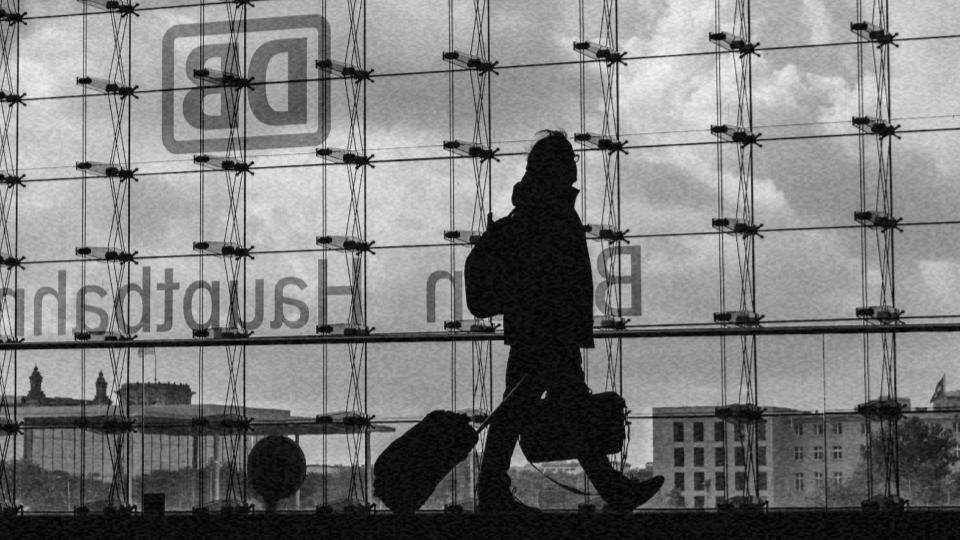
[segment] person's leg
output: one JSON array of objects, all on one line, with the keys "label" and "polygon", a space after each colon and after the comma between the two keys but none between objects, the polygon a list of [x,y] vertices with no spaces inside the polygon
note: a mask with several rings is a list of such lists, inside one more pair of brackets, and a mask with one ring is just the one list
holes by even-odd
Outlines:
[{"label": "person's leg", "polygon": [[[548,383],[548,394],[553,393],[563,402],[570,404],[572,409],[569,416],[576,421],[587,420],[581,416],[587,414],[586,408],[590,393],[589,387],[586,383],[579,348],[574,345],[559,347],[554,351],[556,366],[553,375]],[[605,494],[612,495],[613,488],[624,476],[610,464],[607,456],[597,449],[586,453],[578,458],[581,466],[600,495],[606,500]]]},{"label": "person's leg", "polygon": [[514,346],[509,352],[504,397],[526,375],[522,386],[517,389],[507,402],[502,405],[498,416],[489,424],[478,481],[478,492],[481,499],[509,496],[510,480],[508,474],[511,458],[518,439],[523,418],[543,392],[542,382],[537,373],[537,350]]},{"label": "person's leg", "polygon": [[[577,459],[599,495],[617,511],[629,511],[650,498],[659,488],[662,483],[662,478],[655,478],[645,482],[639,482],[628,479],[621,472],[611,465],[606,455],[598,447],[587,451]],[[573,346],[556,351],[557,361],[556,375],[552,380],[547,392],[556,392],[567,402],[575,405],[579,412],[586,413],[586,402],[589,398],[590,392],[585,380],[579,348]],[[570,417],[576,417],[575,413]]]}]

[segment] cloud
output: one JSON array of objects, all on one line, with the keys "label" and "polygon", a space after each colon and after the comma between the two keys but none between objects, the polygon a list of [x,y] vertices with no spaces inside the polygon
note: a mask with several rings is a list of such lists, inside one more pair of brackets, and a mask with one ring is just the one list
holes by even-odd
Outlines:
[{"label": "cloud", "polygon": [[937,306],[928,306],[942,309],[951,309],[960,302],[960,294],[956,285],[960,282],[960,266],[956,261],[934,260],[923,260],[918,262],[923,284],[929,291],[936,293]]},{"label": "cloud", "polygon": [[[369,148],[380,159],[444,156],[440,145],[448,135],[448,79],[440,53],[449,48],[445,7],[431,4],[378,2],[369,4],[368,61],[377,74],[441,70],[407,77],[381,77],[368,87],[367,131]],[[766,143],[755,151],[755,218],[767,228],[851,225],[860,201],[858,139],[846,138]],[[860,302],[860,230],[772,232],[757,242],[759,304],[768,319],[851,316]],[[766,51],[753,60],[755,122],[766,137],[853,132],[849,122],[857,107],[856,49],[849,46]],[[622,222],[632,233],[711,232],[710,219],[716,216],[716,147],[711,145],[634,150],[621,159]],[[632,144],[710,143],[709,126],[716,121],[713,56],[633,60],[620,71],[622,129]],[[258,170],[248,183],[248,235],[259,250],[312,248],[326,203],[330,231],[346,229],[349,187],[343,167],[328,167],[327,201],[322,200],[320,168]],[[369,171],[367,189],[369,238],[382,246],[437,242],[450,221],[449,162],[438,160],[413,163],[381,163]],[[644,314],[633,323],[709,323],[719,299],[717,236],[642,238]],[[573,65],[501,70],[492,80],[492,135],[504,152],[524,152],[534,132],[546,126],[580,130],[579,68]],[[718,340],[635,340],[624,343],[631,407],[717,402]],[[908,135],[894,142],[896,212],[910,220],[954,217],[960,156],[953,135]],[[449,269],[448,248],[380,249],[369,261],[370,322],[381,331],[439,328],[425,323],[425,284],[431,271]],[[377,415],[419,415],[446,404],[450,347],[372,346],[370,359]],[[492,4],[492,57],[505,65],[577,59],[570,43],[579,36],[576,8],[544,1]],[[133,239],[141,253],[188,253],[199,232],[199,174],[147,176],[134,186]],[[898,301],[911,313],[955,313],[958,248],[952,229],[912,228],[897,237]],[[960,105],[960,75],[953,69],[955,41],[909,41],[893,51],[894,116],[951,115]],[[621,6],[621,48],[633,55],[711,51],[707,34],[714,26],[712,4],[661,0]],[[70,258],[79,238],[81,189],[77,182],[37,182],[21,193],[21,250],[30,260]],[[32,179],[71,175],[80,154],[80,109],[77,100],[34,101],[21,112],[21,164]],[[24,26],[21,89],[33,97],[75,91],[80,67],[78,18]],[[281,395],[297,411],[316,414],[319,404],[318,351],[312,348],[251,349],[250,403],[276,403]],[[754,38],[764,46],[849,40],[854,9],[832,1],[754,5]],[[820,339],[764,340],[761,352],[764,392],[775,405],[809,404],[819,389],[809,366],[820,359]],[[134,78],[147,86],[158,85],[156,43],[168,25],[195,20],[197,9],[145,12],[136,22]],[[159,143],[157,98],[145,96],[136,102],[134,160],[156,170],[190,165],[189,157],[168,155]],[[859,399],[859,337],[831,344],[831,406],[848,406]],[[928,373],[945,368],[956,344],[947,338],[900,345],[911,362],[904,392],[924,391]],[[935,17],[921,17],[899,9],[894,20],[903,37],[954,32],[960,13],[942,1]],[[314,278],[317,255],[261,255],[249,264],[251,277],[271,278],[287,273]],[[473,163],[460,160],[455,165],[455,226],[467,229],[474,217]],[[499,216],[509,211],[510,187],[523,174],[523,156],[493,163],[493,206]],[[455,138],[472,139],[474,114],[470,75],[456,72],[454,79]],[[223,176],[208,175],[205,234],[221,234],[225,214]],[[196,382],[196,351],[161,351],[160,376]],[[602,216],[604,184],[598,157],[593,154],[584,192],[588,200],[585,220],[595,222]],[[602,112],[598,66],[587,65],[586,129],[598,131]],[[309,147],[257,155],[258,164],[314,164]],[[338,82],[334,90],[334,128],[328,144],[343,146],[346,141],[344,87]],[[458,3],[453,48],[469,49],[472,23],[469,5]],[[345,8],[329,6],[334,53],[343,55],[347,29]],[[349,363],[346,348],[330,347],[333,387],[345,387]],[[21,284],[31,288],[54,283],[53,264],[21,272]],[[101,215],[109,200],[91,199],[91,236],[107,232]],[[732,121],[731,55],[724,57],[725,122]],[[312,3],[289,1],[252,14],[257,17],[290,14]],[[77,355],[24,356],[73,370]],[[221,354],[206,381],[220,395],[225,378]],[[191,258],[170,264],[192,277],[198,268]],[[596,39],[598,12],[588,11],[587,39]],[[336,284],[347,283],[340,254],[334,259]],[[502,374],[503,348],[496,349],[497,377]],[[735,193],[735,175],[726,176],[727,194]],[[870,254],[870,283],[876,283],[874,254]],[[61,393],[76,395],[75,388],[64,382]],[[956,126],[955,118],[945,118],[937,125]],[[89,145],[100,144],[99,133],[91,133]],[[867,168],[871,190],[875,170]]]}]

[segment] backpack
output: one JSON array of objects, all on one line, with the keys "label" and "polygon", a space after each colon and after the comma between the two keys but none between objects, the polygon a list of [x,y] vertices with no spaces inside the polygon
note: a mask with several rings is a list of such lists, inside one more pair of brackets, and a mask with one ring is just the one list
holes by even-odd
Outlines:
[{"label": "backpack", "polygon": [[466,258],[464,265],[464,274],[467,308],[475,317],[482,318],[503,314],[505,303],[512,293],[509,283],[516,277],[510,260],[517,246],[518,220],[512,213],[496,221],[492,221],[492,214],[486,231],[472,248]]}]

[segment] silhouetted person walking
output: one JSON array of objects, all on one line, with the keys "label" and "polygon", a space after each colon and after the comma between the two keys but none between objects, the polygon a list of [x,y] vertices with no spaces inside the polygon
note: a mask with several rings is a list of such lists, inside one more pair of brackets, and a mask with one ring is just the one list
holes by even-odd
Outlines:
[{"label": "silhouetted person walking", "polygon": [[[589,393],[581,365],[580,347],[593,347],[593,288],[591,268],[583,225],[575,209],[575,202],[579,191],[571,186],[577,179],[577,156],[563,131],[544,131],[529,152],[525,176],[513,188],[512,199],[516,224],[505,248],[510,254],[510,296],[503,305],[505,343],[510,346],[505,386],[509,391],[523,378],[523,383],[503,405],[503,412],[490,423],[478,484],[478,507],[481,512],[537,512],[513,498],[507,473],[523,420],[545,391],[578,409]],[[610,511],[628,512],[651,498],[664,482],[661,476],[642,482],[629,479],[612,467],[604,454],[598,450],[579,457],[580,463]]]}]

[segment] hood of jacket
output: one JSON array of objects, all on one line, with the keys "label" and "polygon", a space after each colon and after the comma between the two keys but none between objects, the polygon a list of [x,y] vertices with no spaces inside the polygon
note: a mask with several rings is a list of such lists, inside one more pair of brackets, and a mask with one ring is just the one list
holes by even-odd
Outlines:
[{"label": "hood of jacket", "polygon": [[562,212],[575,210],[575,203],[579,190],[570,186],[559,186],[544,179],[526,175],[522,180],[514,185],[511,200],[514,207],[521,210],[530,209],[542,212]]}]

